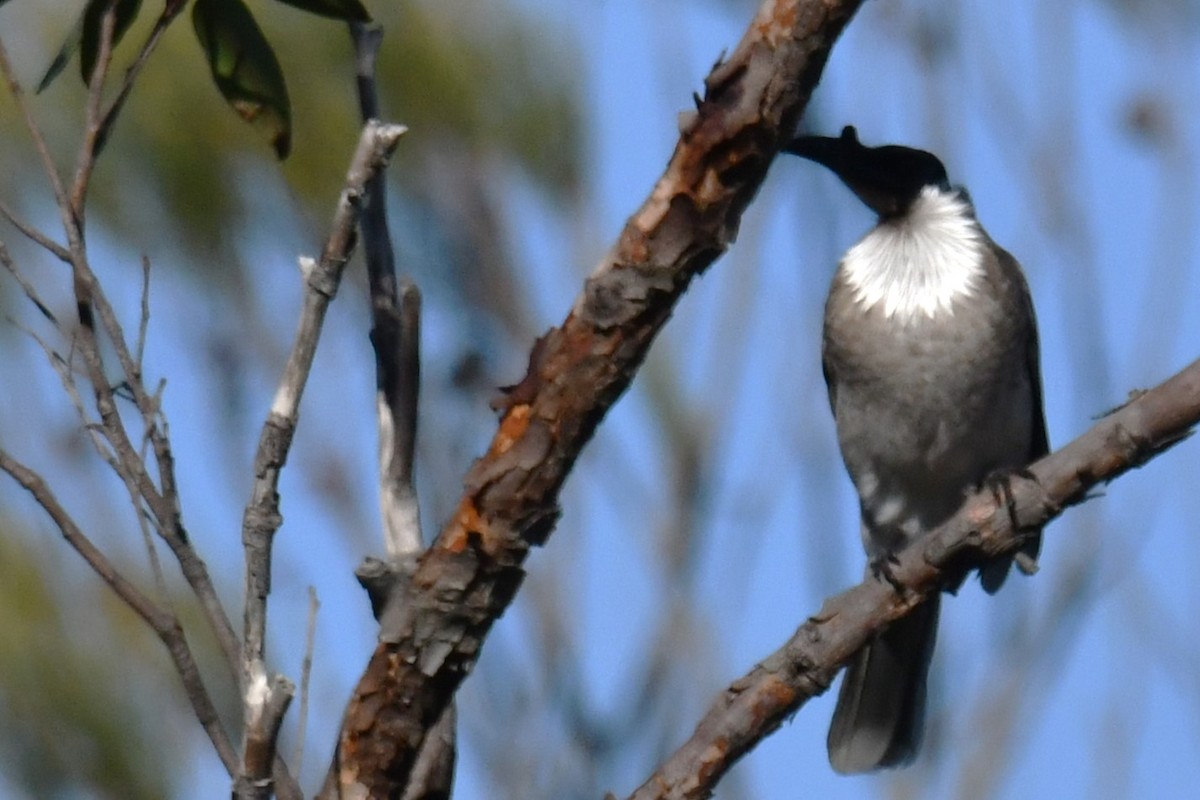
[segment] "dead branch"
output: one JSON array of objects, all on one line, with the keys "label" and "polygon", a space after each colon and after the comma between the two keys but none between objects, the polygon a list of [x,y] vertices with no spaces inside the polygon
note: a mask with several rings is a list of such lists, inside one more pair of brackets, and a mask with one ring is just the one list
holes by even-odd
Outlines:
[{"label": "dead branch", "polygon": [[[244,797],[254,797],[259,785],[258,755],[249,748],[256,743],[273,743],[293,687],[280,676],[268,680],[264,658],[267,602],[270,589],[272,539],[283,521],[279,509],[278,482],[287,457],[298,420],[300,402],[309,375],[328,306],[336,294],[345,265],[353,251],[357,226],[367,182],[383,169],[406,129],[401,126],[372,122],[364,126],[335,211],[331,230],[319,261],[300,259],[306,287],[298,329],[271,407],[265,420],[254,460],[254,486],[243,516],[243,542],[245,553],[245,600],[241,668],[245,745],[236,787],[245,791]],[[288,693],[286,702],[278,693]]]},{"label": "dead branch", "polygon": [[70,546],[75,549],[96,574],[151,628],[165,645],[185,688],[185,692],[198,718],[226,769],[233,774],[238,759],[232,743],[220,722],[215,708],[178,620],[173,614],[157,605],[122,574],[116,567],[94,544],[63,507],[41,476],[0,448],[0,470],[8,474],[32,496],[54,523]]}]

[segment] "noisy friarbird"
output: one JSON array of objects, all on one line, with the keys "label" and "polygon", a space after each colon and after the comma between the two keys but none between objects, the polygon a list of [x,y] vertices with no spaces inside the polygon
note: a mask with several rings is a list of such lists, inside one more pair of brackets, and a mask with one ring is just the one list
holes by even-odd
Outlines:
[{"label": "noisy friarbird", "polygon": [[[826,302],[822,353],[824,372],[842,456],[860,499],[862,542],[875,570],[894,552],[948,519],[962,504],[966,493],[996,476],[1019,469],[1048,452],[1042,400],[1035,315],[1028,287],[1017,261],[986,234],[964,189],[951,186],[942,162],[931,153],[902,146],[865,147],[851,126],[838,137],[803,136],[793,140],[784,150],[828,167],[879,217],[877,223],[840,261]],[[869,643],[849,664],[842,682],[827,741],[830,762],[837,772],[851,774],[902,765],[914,758],[922,734],[927,675],[934,646],[940,599],[936,594]],[[992,562],[981,571],[982,587],[991,594],[1000,588],[1012,558]],[[1023,552],[1036,559],[1041,534],[1028,537]]]}]

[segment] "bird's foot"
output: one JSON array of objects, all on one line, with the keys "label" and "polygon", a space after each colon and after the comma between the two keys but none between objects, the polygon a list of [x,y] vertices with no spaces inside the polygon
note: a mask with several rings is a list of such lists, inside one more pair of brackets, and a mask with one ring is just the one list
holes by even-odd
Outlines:
[{"label": "bird's foot", "polygon": [[1022,467],[1014,469],[1010,468],[993,470],[980,483],[980,490],[986,489],[990,491],[996,504],[1005,508],[1009,516],[1010,524],[1014,530],[1020,530],[1021,526],[1018,519],[1016,504],[1012,489],[1012,481],[1014,477],[1037,482],[1036,476],[1026,468]]},{"label": "bird's foot", "polygon": [[[1012,479],[1017,478],[1037,482],[1037,477],[1026,467],[993,470],[981,482],[980,489],[989,489],[997,505],[1002,505],[1008,513],[1010,525],[1014,531],[1036,531],[1036,528],[1024,528],[1020,522],[1012,487]],[[1036,534],[1033,543],[1029,542],[1014,554],[1013,561],[1021,572],[1030,577],[1038,572]]]},{"label": "bird's foot", "polygon": [[893,567],[899,564],[899,560],[893,551],[887,550],[882,554],[869,560],[869,568],[872,575],[876,580],[887,583],[899,594],[904,593],[906,587],[894,576]]}]

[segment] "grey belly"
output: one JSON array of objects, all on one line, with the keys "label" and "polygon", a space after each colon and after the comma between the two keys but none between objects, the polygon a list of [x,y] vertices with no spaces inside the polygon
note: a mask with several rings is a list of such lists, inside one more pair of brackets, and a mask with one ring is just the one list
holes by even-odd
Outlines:
[{"label": "grey belly", "polygon": [[891,549],[944,521],[960,507],[964,494],[997,469],[1021,465],[1027,456],[1032,435],[1031,391],[1023,343],[1015,331],[997,331],[977,321],[954,319],[958,325],[940,325],[924,320],[903,328],[877,320],[860,320],[849,348],[837,355],[853,368],[838,368],[834,403],[839,442],[846,465],[860,495],[866,548],[874,555],[882,548]]}]

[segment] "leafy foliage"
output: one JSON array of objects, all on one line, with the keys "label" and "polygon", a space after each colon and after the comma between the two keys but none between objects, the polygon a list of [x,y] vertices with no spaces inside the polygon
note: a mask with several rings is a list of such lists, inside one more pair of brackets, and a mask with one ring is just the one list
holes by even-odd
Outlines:
[{"label": "leafy foliage", "polygon": [[370,21],[371,17],[363,5],[357,0],[278,0],[279,2],[323,16],[350,21],[366,22]]},{"label": "leafy foliage", "polygon": [[73,56],[76,50],[80,50],[80,65],[82,81],[86,84],[90,82],[98,57],[104,17],[110,5],[115,5],[115,21],[113,35],[113,48],[117,45],[136,18],[141,6],[141,0],[89,0],[58,52],[38,86],[37,92],[45,90],[61,72]]},{"label": "leafy foliage", "polygon": [[[286,158],[291,148],[291,107],[285,80],[275,53],[249,10],[241,0],[196,0],[193,10],[193,22],[197,38],[205,52],[215,84],[228,103],[243,118],[265,134],[280,159]],[[86,84],[90,82],[98,58],[104,18],[110,6],[115,12],[113,47],[119,42],[136,19],[141,8],[141,0],[89,0],[67,35],[37,88],[39,93],[49,87],[78,51],[82,81]],[[281,3],[321,16],[349,21],[368,22],[372,18],[359,0],[277,0]]]},{"label": "leafy foliage", "polygon": [[[80,47],[80,64],[82,80],[86,83],[90,83],[99,53],[103,22],[110,0],[89,0],[83,14],[83,35]],[[113,47],[117,45],[134,21],[141,7],[141,0],[115,0],[115,22],[113,36]]]},{"label": "leafy foliage", "polygon": [[[328,197],[338,189],[358,128],[353,85],[354,55],[345,26],[270,3],[247,3],[275,52],[289,88],[292,119],[291,155],[283,167],[284,182],[257,137],[243,135],[241,118],[216,109],[210,71],[196,64],[200,54],[191,34],[172,30],[162,41],[108,142],[104,163],[118,165],[98,170],[91,192],[93,214],[113,235],[148,245],[157,269],[194,268],[207,289],[237,287],[250,218],[261,231],[259,200],[285,201],[267,224],[323,217]],[[383,114],[411,127],[391,177],[398,185],[397,210],[420,216],[441,213],[429,206],[412,207],[413,198],[426,196],[440,178],[428,168],[476,161],[528,179],[561,201],[577,188],[580,169],[579,71],[574,50],[548,20],[507,12],[473,24],[463,24],[468,3],[457,0],[415,0],[403,4],[378,2],[370,11],[386,31],[378,69]],[[33,156],[8,111],[0,103],[0,169],[12,185],[40,186]],[[2,8],[8,30],[8,13],[40,15],[40,26],[12,22],[32,36],[69,27],[77,13],[54,4],[9,3]],[[48,135],[64,149],[81,120],[73,116],[68,81],[58,81],[50,91],[64,94],[52,100],[64,113],[43,115]],[[146,5],[126,37],[136,43],[151,30],[155,6]],[[18,205],[38,198],[36,190],[18,196]],[[287,191],[287,198],[265,191]],[[421,223],[425,233],[438,227]]]}]

